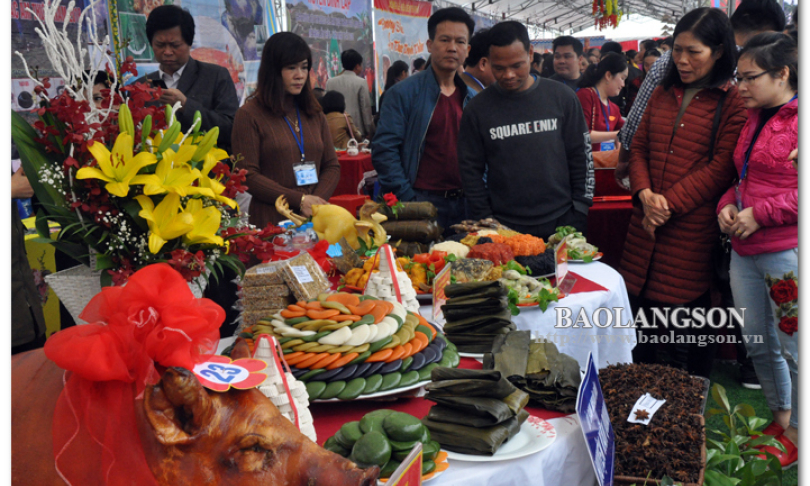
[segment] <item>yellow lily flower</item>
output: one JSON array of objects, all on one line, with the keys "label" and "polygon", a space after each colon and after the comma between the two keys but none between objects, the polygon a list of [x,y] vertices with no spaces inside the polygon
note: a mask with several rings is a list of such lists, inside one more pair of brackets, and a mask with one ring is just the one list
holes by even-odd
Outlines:
[{"label": "yellow lily flower", "polygon": [[131,183],[144,185],[144,194],[149,195],[163,194],[168,192],[175,193],[183,197],[195,194],[203,194],[210,197],[214,197],[212,190],[191,186],[200,176],[200,171],[192,168],[188,163],[195,150],[194,146],[188,146],[184,144],[176,153],[171,149],[164,151],[162,159],[158,163],[154,174],[136,176]]},{"label": "yellow lily flower", "polygon": [[156,207],[150,197],[142,195],[135,197],[142,209],[138,214],[147,221],[149,229],[149,251],[154,254],[158,254],[165,243],[183,235],[194,229],[194,219],[191,213],[185,212],[180,212],[180,196],[175,193],[169,193]]},{"label": "yellow lily flower", "polygon": [[218,178],[213,178],[209,177],[210,172],[216,165],[220,161],[228,158],[227,152],[218,148],[213,148],[205,155],[204,159],[203,166],[199,180],[199,184],[200,188],[206,188],[211,190],[215,199],[227,205],[232,208],[236,208],[236,203],[234,200],[221,195],[225,188]]},{"label": "yellow lily flower", "polygon": [[85,167],[78,170],[76,175],[78,179],[96,178],[107,182],[106,187],[108,192],[119,197],[127,197],[130,184],[138,184],[133,181],[140,169],[155,163],[157,159],[153,154],[142,152],[133,157],[133,139],[128,133],[124,132],[119,134],[114,145],[112,153],[101,143],[95,142],[87,147],[98,163],[98,167]]},{"label": "yellow lily flower", "polygon": [[224,239],[216,234],[220,227],[221,219],[221,212],[214,206],[203,207],[203,202],[199,199],[190,199],[186,205],[185,212],[193,216],[193,229],[183,236],[183,240],[187,245],[208,243],[220,246],[224,246]]}]

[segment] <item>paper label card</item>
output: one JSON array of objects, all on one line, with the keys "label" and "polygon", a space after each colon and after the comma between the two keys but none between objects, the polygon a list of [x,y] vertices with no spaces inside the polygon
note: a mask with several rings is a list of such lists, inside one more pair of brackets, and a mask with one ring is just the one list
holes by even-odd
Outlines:
[{"label": "paper label card", "polygon": [[266,379],[266,374],[259,372],[265,369],[267,365],[264,361],[250,358],[233,361],[228,356],[210,356],[207,361],[197,364],[192,371],[204,387],[219,392],[225,392],[231,387],[244,390],[256,387]]},{"label": "paper label card", "polygon": [[422,442],[417,444],[394,472],[386,483],[386,486],[417,486],[422,484]]},{"label": "paper label card", "polygon": [[305,266],[290,266],[297,280],[302,284],[310,283],[314,281],[314,280],[308,270]]},{"label": "paper label card", "polygon": [[652,419],[654,415],[667,400],[659,400],[655,398],[648,393],[644,393],[635,403],[628,417],[627,422],[648,425]]},{"label": "paper label card", "polygon": [[447,298],[444,292],[445,287],[451,283],[451,270],[453,263],[451,262],[444,267],[434,279],[433,290],[433,322],[441,324],[445,322],[445,320],[441,308],[447,302]]}]

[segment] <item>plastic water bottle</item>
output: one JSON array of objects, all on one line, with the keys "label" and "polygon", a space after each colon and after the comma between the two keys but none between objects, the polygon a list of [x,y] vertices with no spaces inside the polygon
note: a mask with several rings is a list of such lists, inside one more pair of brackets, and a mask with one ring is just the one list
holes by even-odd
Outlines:
[{"label": "plastic water bottle", "polygon": [[312,246],[314,246],[319,240],[317,233],[314,229],[313,224],[312,222],[309,222],[305,224],[307,233]]},{"label": "plastic water bottle", "polygon": [[311,235],[308,231],[307,226],[308,228],[309,223],[306,223],[295,230],[292,236],[292,243],[293,249],[304,251],[313,247],[315,242],[311,240]]},{"label": "plastic water bottle", "polygon": [[285,231],[277,235],[273,238],[273,245],[274,251],[279,251],[288,252],[293,249],[292,242],[292,237],[290,234],[290,228],[292,225],[291,221],[290,223],[281,223],[279,226]]}]

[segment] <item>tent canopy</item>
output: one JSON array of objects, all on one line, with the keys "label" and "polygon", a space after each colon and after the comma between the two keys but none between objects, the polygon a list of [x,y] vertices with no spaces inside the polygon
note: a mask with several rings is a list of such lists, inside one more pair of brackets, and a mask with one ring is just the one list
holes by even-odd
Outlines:
[{"label": "tent canopy", "polygon": [[[516,20],[553,35],[574,34],[594,26],[593,7],[592,0],[474,0],[466,2],[462,0],[454,0],[460,5],[477,13],[491,15],[500,20]],[[666,23],[674,23],[687,12],[706,3],[699,0],[618,0],[619,7],[624,13],[623,21],[627,18],[627,14],[639,14]],[[607,37],[612,37],[610,33],[612,29],[606,29],[598,33]]]}]

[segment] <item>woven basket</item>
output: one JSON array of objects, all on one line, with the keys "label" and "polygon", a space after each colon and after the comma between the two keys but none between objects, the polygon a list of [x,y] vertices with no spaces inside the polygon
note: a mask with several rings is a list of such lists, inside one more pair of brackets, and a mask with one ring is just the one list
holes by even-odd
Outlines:
[{"label": "woven basket", "polygon": [[[102,272],[92,271],[90,267],[84,265],[80,265],[45,276],[45,281],[54,291],[59,299],[70,313],[77,325],[87,323],[78,317],[93,297],[101,292],[100,276]],[[204,278],[200,277],[188,283],[190,289],[196,298],[201,298],[207,282]]]}]

